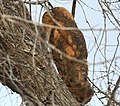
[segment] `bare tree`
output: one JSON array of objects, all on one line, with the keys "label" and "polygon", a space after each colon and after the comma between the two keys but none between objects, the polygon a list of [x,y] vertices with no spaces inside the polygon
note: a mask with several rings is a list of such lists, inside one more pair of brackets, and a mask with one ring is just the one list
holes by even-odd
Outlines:
[{"label": "bare tree", "polygon": [[70,105],[79,106],[79,104],[74,98],[69,91],[61,79],[58,75],[52,63],[51,64],[52,59],[52,55],[48,49],[48,45],[45,41],[46,37],[45,38],[46,33],[44,32],[43,27],[42,25],[38,25],[34,23],[30,20],[30,16],[27,9],[23,3],[22,1],[10,0],[2,0],[0,6],[0,58],[0,79],[1,83],[7,86],[15,92],[20,94],[23,100],[23,103],[29,106],[53,106],[58,105],[56,106]]},{"label": "bare tree", "polygon": [[[56,71],[53,60],[51,49],[49,48],[53,49],[64,56],[67,59],[76,61],[77,63],[81,63],[81,61],[75,58],[72,58],[65,54],[63,52],[51,45],[47,42],[48,38],[46,36],[50,36],[50,31],[45,32],[44,28],[48,27],[52,27],[54,29],[60,27],[53,26],[49,26],[41,24],[35,23],[31,20],[31,14],[32,10],[31,5],[41,5],[42,9],[43,7],[47,10],[51,9],[52,7],[51,3],[46,0],[38,0],[37,2],[29,1],[25,0],[24,2],[16,0],[1,0],[0,3],[0,80],[3,85],[9,87],[13,91],[21,95],[23,101],[21,105],[32,106],[78,106],[86,105],[76,101],[73,95],[69,92],[68,88],[63,81],[59,75]],[[89,28],[84,28],[80,30],[85,31],[89,31],[93,39],[90,39],[90,44],[93,45],[89,47],[88,55],[92,54],[93,58],[89,63],[89,67],[88,67],[91,77],[86,79],[93,85],[94,93],[93,102],[96,98],[104,106],[119,106],[120,104],[120,66],[119,68],[120,60],[119,62],[120,56],[119,54],[120,50],[120,20],[119,16],[120,12],[120,1],[118,0],[111,1],[105,0],[97,0],[97,2],[100,7],[99,9],[94,8],[82,0],[73,0],[72,14],[75,18],[78,13],[75,7],[80,6],[84,16],[84,18]],[[93,11],[100,13],[103,19],[103,27],[101,28],[92,27],[91,23],[90,23],[85,11],[84,6]],[[113,44],[107,40],[114,38],[110,36],[110,32],[113,33],[115,40]],[[114,27],[110,28],[106,25],[108,21],[113,26]],[[24,4],[24,3],[29,4],[30,13]],[[76,28],[63,28],[66,30],[76,30]],[[111,53],[111,58],[107,55]],[[88,103],[89,106],[94,105],[89,103]],[[98,59],[98,54],[99,56],[100,59]],[[94,104],[96,106],[99,104]]]}]

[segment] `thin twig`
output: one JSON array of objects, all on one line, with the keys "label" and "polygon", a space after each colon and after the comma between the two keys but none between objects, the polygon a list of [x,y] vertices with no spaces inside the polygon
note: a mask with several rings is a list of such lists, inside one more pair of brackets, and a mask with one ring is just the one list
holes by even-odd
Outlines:
[{"label": "thin twig", "polygon": [[76,5],[76,0],[73,0],[72,8],[72,12],[73,18],[75,17],[75,13]]},{"label": "thin twig", "polygon": [[[119,88],[120,80],[120,75],[119,77],[112,92],[111,95],[111,97],[110,97],[106,106],[111,106],[111,98],[115,104],[114,100],[115,98],[115,94],[118,88]],[[119,105],[120,105],[120,104],[119,103]]]}]

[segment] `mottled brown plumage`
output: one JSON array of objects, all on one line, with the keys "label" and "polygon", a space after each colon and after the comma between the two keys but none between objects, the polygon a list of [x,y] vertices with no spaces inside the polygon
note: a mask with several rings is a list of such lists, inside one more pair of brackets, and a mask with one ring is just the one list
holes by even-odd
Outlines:
[{"label": "mottled brown plumage", "polygon": [[[83,63],[79,63],[75,61],[69,59],[63,56],[54,50],[52,51],[53,57],[54,60],[58,70],[63,80],[66,84],[70,91],[78,101],[84,103],[88,102],[91,98],[93,94],[93,90],[91,88],[90,84],[87,79],[88,72],[87,59],[87,55],[88,55],[85,41],[84,37],[82,33],[78,28],[72,16],[65,8],[61,7],[57,7],[55,8],[54,8],[49,11],[45,12],[45,13],[42,18],[42,22],[45,24],[56,26],[59,26],[60,28],[67,27],[73,27],[77,29],[75,30],[66,30],[62,29],[52,28],[51,31],[49,39],[49,42],[55,46],[58,49],[64,53],[70,56],[83,61]],[[47,32],[50,28],[51,27],[46,27],[45,29]]]}]

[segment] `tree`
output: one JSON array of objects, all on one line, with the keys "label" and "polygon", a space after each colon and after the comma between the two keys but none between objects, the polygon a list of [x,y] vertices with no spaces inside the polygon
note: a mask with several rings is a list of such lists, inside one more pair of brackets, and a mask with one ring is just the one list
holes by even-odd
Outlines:
[{"label": "tree", "polygon": [[[0,79],[1,83],[7,86],[15,92],[21,95],[24,103],[29,106],[52,106],[56,105],[61,106],[63,105],[68,106],[79,106],[80,104],[75,99],[73,95],[71,94],[61,78],[54,68],[52,57],[52,52],[47,48],[51,47],[53,49],[58,50],[53,46],[48,44],[47,39],[45,35],[49,35],[51,33],[45,31],[44,29],[46,26],[32,22],[31,15],[28,11],[23,2],[15,0],[4,0],[0,2],[1,7],[0,8]],[[109,59],[107,57],[107,53],[108,46],[107,41],[108,37],[107,36],[107,32],[113,30],[113,31],[118,30],[119,32],[120,28],[119,17],[117,17],[116,13],[119,13],[119,1],[111,1],[97,0],[101,8],[101,12],[104,20],[104,28],[100,29],[92,28],[89,22],[86,17],[85,11],[81,4],[84,5],[90,9],[95,10],[84,2],[80,0],[77,1],[81,7],[85,16],[86,23],[87,23],[90,29],[82,29],[86,31],[88,30],[91,31],[94,39],[93,47],[91,47],[91,51],[96,51],[91,53],[95,55],[94,56],[93,63],[89,64],[93,66],[92,71],[92,78],[90,79],[88,78],[89,82],[91,82],[93,86],[95,91],[95,95],[103,105],[111,106],[115,106],[120,105],[119,98],[120,78],[119,73],[120,73],[119,69],[119,65],[117,65],[116,60],[119,59],[119,54],[117,58],[117,52],[119,49],[119,40],[120,32],[117,36],[117,42],[113,53],[113,58]],[[101,54],[105,61],[96,62],[97,54]],[[102,70],[98,71],[100,76],[97,77],[95,65],[98,65],[102,66]],[[112,25],[113,23],[114,29],[107,29],[106,24],[108,19]],[[103,32],[99,38],[96,38],[94,31]],[[105,43],[102,45],[104,37]],[[75,14],[75,10],[73,10],[73,15]],[[106,70],[102,73],[103,68]],[[96,46],[95,50],[92,48]],[[106,86],[105,89],[102,87]],[[30,4],[32,2],[27,2]],[[36,4],[35,2],[31,4]],[[112,64],[115,63],[115,66]],[[112,44],[109,46],[113,46]],[[111,79],[116,78],[117,79]],[[118,96],[118,98],[115,97]],[[58,51],[59,53],[59,48]]]},{"label": "tree", "polygon": [[45,41],[45,34],[46,34],[43,29],[43,26],[35,24],[30,20],[30,16],[27,9],[23,3],[22,1],[10,0],[3,0],[0,9],[0,40],[0,77],[1,83],[7,86],[15,92],[19,93],[21,96],[23,100],[26,105],[31,106],[44,106],[51,105],[51,106],[55,105],[62,106],[63,104],[68,105],[75,105],[75,106],[79,105],[67,89],[67,88],[58,75],[55,70],[51,62],[52,61],[51,57],[52,57],[50,52],[48,49],[48,45]]}]

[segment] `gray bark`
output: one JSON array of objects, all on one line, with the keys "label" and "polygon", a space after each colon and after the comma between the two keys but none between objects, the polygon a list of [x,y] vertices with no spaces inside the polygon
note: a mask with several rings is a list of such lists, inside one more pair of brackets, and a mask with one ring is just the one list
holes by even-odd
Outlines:
[{"label": "gray bark", "polygon": [[48,50],[48,46],[46,42],[45,43],[46,34],[44,31],[44,27],[40,25],[36,25],[30,20],[30,16],[27,9],[24,4],[20,1],[14,0],[2,0],[0,4],[0,79],[1,83],[8,87],[15,92],[16,92],[21,95],[22,98],[25,103],[28,103],[25,105],[32,106],[78,106],[80,105],[72,96],[54,68],[53,64],[51,63],[52,57],[51,53]]}]

